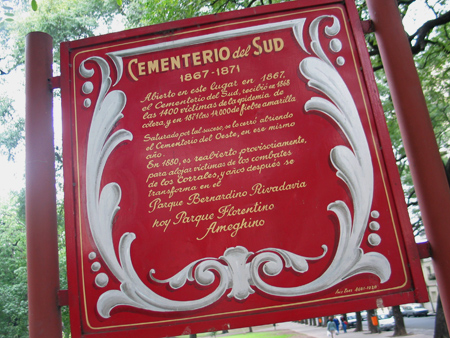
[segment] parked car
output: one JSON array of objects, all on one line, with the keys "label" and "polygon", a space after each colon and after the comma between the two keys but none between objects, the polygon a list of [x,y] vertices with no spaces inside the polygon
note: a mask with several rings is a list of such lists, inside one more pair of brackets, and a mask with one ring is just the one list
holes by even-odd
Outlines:
[{"label": "parked car", "polygon": [[362,322],[363,321],[367,321],[367,311],[361,311]]},{"label": "parked car", "polygon": [[403,316],[407,316],[408,317],[412,316],[416,317],[423,316],[427,316],[429,311],[419,304],[406,304],[408,305],[404,305],[400,306]]},{"label": "parked car", "polygon": [[393,329],[395,325],[395,321],[393,317],[386,314],[380,314],[379,316],[378,314],[378,319],[379,329],[383,331],[388,331]]},{"label": "parked car", "polygon": [[356,318],[356,314],[352,313],[353,314],[347,314],[347,327],[350,328],[355,328],[356,326],[357,319]]}]

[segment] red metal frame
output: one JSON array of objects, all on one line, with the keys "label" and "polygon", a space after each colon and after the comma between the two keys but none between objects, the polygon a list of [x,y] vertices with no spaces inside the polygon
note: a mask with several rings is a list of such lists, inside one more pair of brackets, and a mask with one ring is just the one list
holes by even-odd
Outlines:
[{"label": "red metal frame", "polygon": [[[230,328],[264,324],[308,317],[314,317],[337,312],[347,312],[377,307],[381,303],[387,306],[401,302],[426,301],[427,295],[419,262],[419,256],[412,234],[402,192],[399,188],[399,177],[392,154],[380,149],[390,149],[391,146],[381,107],[377,88],[374,81],[362,31],[362,27],[353,1],[346,1],[346,7],[351,27],[354,33],[355,43],[363,67],[363,75],[367,84],[367,96],[373,110],[378,112],[373,119],[376,132],[373,136],[379,143],[376,153],[383,158],[381,171],[386,173],[385,181],[389,185],[397,188],[392,191],[393,208],[397,210],[401,230],[398,235],[407,254],[409,270],[414,286],[407,290],[403,289],[400,294],[369,295],[365,298],[355,301],[346,299],[339,303],[331,304],[321,303],[319,298],[305,308],[298,302],[290,306],[281,306],[278,311],[271,308],[259,309],[255,315],[250,312],[232,316],[225,321],[220,319],[196,317],[187,322],[176,327],[168,327],[163,323],[152,327],[151,332],[155,335],[177,334],[213,330],[221,330]],[[176,31],[209,24],[225,23],[231,20],[250,18],[256,15],[266,15],[274,13],[287,13],[293,10],[307,6],[328,5],[342,2],[326,0],[319,1],[290,2],[274,6],[266,6],[228,13],[175,22],[99,37],[61,44],[62,70],[61,82],[63,96],[64,142],[65,167],[74,167],[76,152],[70,142],[74,142],[72,126],[75,122],[72,116],[67,114],[72,109],[74,97],[66,94],[71,92],[71,77],[68,69],[73,66],[69,56],[71,50],[101,44],[105,41],[118,41],[129,37],[141,38],[145,35],[166,31]],[[83,320],[85,309],[80,304],[80,298],[83,294],[83,287],[79,281],[81,277],[78,260],[81,254],[77,245],[77,234],[72,228],[76,214],[76,193],[73,188],[73,184],[78,184],[75,171],[68,170],[65,175],[66,205],[66,213],[68,228],[67,232],[69,288],[69,301],[71,313],[72,333],[74,337],[121,337],[126,330],[131,330],[135,337],[143,337],[149,334],[148,328],[137,325],[129,327],[117,325],[113,328],[97,332],[85,333],[80,324]]]},{"label": "red metal frame", "polygon": [[59,277],[56,201],[54,155],[53,117],[52,113],[53,101],[50,79],[52,75],[52,38],[47,34],[34,32],[27,35],[26,44],[26,190],[27,263],[28,271],[29,330],[31,338],[56,338],[62,336],[62,325],[58,303]]},{"label": "red metal frame", "polygon": [[450,234],[448,224],[450,205],[450,195],[443,164],[439,152],[428,111],[414,63],[409,42],[403,28],[396,1],[392,0],[367,0],[369,11],[375,26],[376,36],[391,92],[396,113],[410,167],[427,237],[431,246],[433,260],[441,298],[448,323],[450,319],[450,270],[447,265],[450,258],[450,247],[447,240]]},{"label": "red metal frame", "polygon": [[[33,32],[27,38],[26,94],[27,110],[26,135],[27,145],[27,229],[29,288],[30,337],[61,337],[60,313],[57,304],[66,305],[66,300],[58,301],[59,279],[58,275],[55,196],[54,188],[53,139],[51,108],[51,37]],[[446,241],[447,237],[445,210],[449,210],[450,197],[440,158],[413,63],[406,37],[403,32],[395,1],[367,1],[377,32],[377,36],[393,96],[420,203],[428,237],[430,241],[445,312],[450,313],[447,281],[450,280],[450,272],[444,264],[450,255]],[[229,20],[238,17],[242,18],[258,14],[271,13],[274,9],[286,11],[298,8],[299,3],[291,2],[278,7],[268,6],[217,15],[214,19],[206,17],[155,26],[149,29],[155,33],[164,30],[175,30],[197,25]],[[426,296],[419,264],[419,256],[412,236],[408,234],[408,216],[405,210],[403,196],[397,189],[393,194],[403,229],[406,250],[411,261],[413,280],[417,281],[414,297],[415,301],[423,301]],[[363,35],[356,34],[356,45],[362,58],[364,75],[369,81],[368,94],[372,105],[381,109],[378,102],[378,92],[374,83]],[[284,312],[272,312],[252,319],[252,325],[288,320]],[[390,147],[389,137],[381,114],[375,118],[381,147],[386,149]],[[383,152],[386,167],[389,167],[387,179],[395,186],[399,182],[392,155]],[[73,336],[78,337],[83,335],[80,326],[80,310],[75,306],[71,311]],[[313,317],[333,312],[333,307],[316,305],[308,308],[308,316]],[[361,30],[357,13],[352,3],[348,3],[349,17],[355,31]],[[73,275],[69,280],[69,288],[76,288],[76,259],[68,259],[69,273]],[[135,34],[148,34],[149,28],[135,30],[114,35],[116,39]],[[233,320],[233,327],[249,326],[248,317],[242,316]],[[68,65],[68,44],[62,44],[62,65]],[[63,90],[67,92],[70,88],[68,74],[63,72],[61,79]],[[341,312],[355,310],[354,304],[345,302],[338,305]],[[360,308],[378,304],[378,298],[365,299]],[[69,302],[72,306],[78,302],[77,291],[68,293]],[[394,296],[383,296],[384,304],[394,304],[398,299]],[[74,216],[73,203],[66,204],[66,214],[69,218]],[[120,332],[98,334],[94,336],[120,337],[124,333]],[[206,327],[199,322],[190,324],[190,331]],[[67,243],[75,243],[75,233],[67,232]],[[145,335],[147,330],[135,329],[136,338]],[[163,326],[153,332],[163,335],[167,333],[167,329]],[[66,190],[71,190],[72,184],[70,177],[66,177]],[[64,132],[67,136],[73,131],[66,122]],[[301,5],[316,6],[318,1],[307,1]],[[70,48],[81,46],[85,41],[71,43]],[[64,99],[65,112],[71,105],[70,100]],[[288,316],[298,315],[303,316],[302,312],[292,310]],[[89,40],[101,42],[105,37],[98,37]],[[52,79],[52,87],[57,86],[58,79]],[[66,156],[72,158],[71,149],[67,149]],[[321,4],[330,4],[336,1],[322,1]],[[221,322],[210,321],[211,327]],[[420,133],[421,137],[417,143],[415,136]],[[410,94],[412,89],[416,90],[415,95]],[[65,298],[67,293],[59,292]]]},{"label": "red metal frame", "polygon": [[[364,76],[366,77],[366,81],[372,106],[379,111],[383,111],[378,90],[367,49],[366,43],[363,34],[355,34],[356,43],[360,54],[367,56],[362,59]],[[423,273],[420,264],[420,257],[415,239],[411,236],[405,236],[406,249],[410,258],[414,263],[411,267],[412,275],[419,280],[423,278]],[[403,191],[402,189],[396,189],[394,192],[398,211],[402,219],[401,224],[405,233],[411,232],[411,226]],[[383,148],[392,147],[390,140],[390,136],[387,127],[384,114],[375,114],[375,120],[380,140]],[[395,159],[393,153],[389,152],[383,152],[388,170],[390,183],[394,186],[400,183],[400,178]],[[418,285],[415,290],[417,299],[428,299],[427,290],[422,285]],[[353,15],[350,15],[351,20],[358,20],[358,14],[354,6],[349,6],[349,11],[353,11]],[[357,21],[352,24],[358,28]],[[373,24],[369,25],[374,29]],[[365,28],[361,25],[361,29]]]}]

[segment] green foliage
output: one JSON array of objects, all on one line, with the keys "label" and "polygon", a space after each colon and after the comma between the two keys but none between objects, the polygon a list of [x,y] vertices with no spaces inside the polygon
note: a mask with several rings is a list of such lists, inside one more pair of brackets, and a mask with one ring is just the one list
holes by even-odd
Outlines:
[{"label": "green foliage", "polygon": [[17,116],[13,107],[11,99],[4,97],[0,97],[0,154],[7,156],[8,160],[14,160],[15,155],[18,147],[22,142],[24,138],[24,119]]},{"label": "green foliage", "polygon": [[[450,101],[449,97],[450,87],[449,77],[450,63],[447,61],[450,53],[450,18],[449,14],[450,6],[446,0],[439,0],[432,3],[428,1],[411,0],[399,2],[399,7],[402,17],[406,17],[413,3],[419,3],[432,9],[436,18],[417,26],[416,32],[410,35],[411,47],[419,76],[422,83],[422,87],[427,104],[438,146],[444,163],[449,156],[450,124]],[[406,202],[408,207],[415,236],[424,234],[423,225],[408,162],[403,145],[392,100],[388,87],[377,45],[375,34],[369,34],[366,39],[377,81],[394,152],[401,178]],[[366,9],[362,4],[359,8],[362,14]]]},{"label": "green foliage", "polygon": [[[60,286],[61,290],[68,290],[67,270],[66,249],[65,222],[64,219],[64,205],[63,200],[59,200],[61,201],[57,201],[57,215],[58,237],[58,248],[59,264]],[[61,308],[61,312],[63,331],[64,334],[63,337],[70,337],[70,325],[69,308],[65,306]],[[62,192],[62,187],[60,189]]]},{"label": "green foliage", "polygon": [[12,196],[10,201],[0,205],[0,299],[3,299],[0,303],[0,338],[13,338],[28,337],[27,298],[26,252],[26,247],[25,224],[23,216],[23,202],[24,194]]},{"label": "green foliage", "polygon": [[425,51],[415,59],[419,75],[422,83],[422,87],[424,91],[438,144],[447,156],[450,136],[449,124],[450,114],[450,99],[448,94],[450,93],[450,64],[448,61],[450,54],[450,26],[442,26],[435,31],[436,35],[432,39],[433,43],[429,44]]},{"label": "green foliage", "polygon": [[[449,96],[450,90],[450,64],[448,61],[450,54],[450,26],[446,25],[437,28],[430,39],[433,43],[428,44],[424,51],[419,54],[415,57],[416,64],[427,104],[438,146],[440,150],[443,162],[447,162],[450,154],[450,100]],[[410,193],[412,200],[408,201],[414,214],[420,215],[414,190],[411,186],[411,178],[410,181]],[[423,232],[422,222],[420,216],[418,217],[414,229],[418,232]]]},{"label": "green foliage", "polygon": [[126,4],[124,11],[126,18],[126,24],[128,28],[132,28],[145,26],[160,23],[217,13],[247,8],[266,4],[284,2],[281,0],[215,0],[210,1],[204,0],[161,0],[157,1],[141,0],[129,0]]},{"label": "green foliage", "polygon": [[[37,11],[38,5],[36,0],[32,0],[31,5],[31,6],[33,10],[33,11]],[[122,6],[122,0],[116,0],[116,3],[117,1],[118,6]]]},{"label": "green foliage", "polygon": [[79,0],[75,1],[69,0],[60,1],[56,0],[40,0],[36,10],[31,12],[28,8],[24,8],[22,12],[16,13],[16,19],[9,29],[15,44],[11,46],[16,64],[24,64],[25,41],[24,37],[29,33],[35,31],[45,32],[52,36],[55,49],[54,58],[56,63],[59,63],[59,43],[66,41],[84,38],[94,36],[96,31],[102,26],[108,26],[114,16],[120,12],[120,8],[116,0]]},{"label": "green foliage", "polygon": [[[54,63],[59,65],[59,44],[63,41],[85,38],[96,35],[96,30],[108,27],[113,18],[121,12],[117,0],[79,0],[75,1],[69,0],[39,0],[39,5],[34,0],[30,9],[28,0],[26,6],[21,6],[21,0],[16,0],[15,19],[12,23],[0,22],[0,71],[0,75],[8,75],[12,70],[23,67],[25,60],[25,38],[28,33],[35,31],[45,32],[52,36],[54,45]],[[24,133],[24,120],[15,113],[12,100],[5,97],[0,97],[0,154],[7,156],[9,160],[14,160],[18,147],[23,145]]]},{"label": "green foliage", "polygon": [[171,21],[183,19],[210,13],[209,11],[204,12],[202,11],[204,0],[163,0],[157,1],[135,0],[128,3],[124,10],[126,17],[126,24],[128,28],[132,28]]},{"label": "green foliage", "polygon": [[[0,204],[0,300],[0,338],[17,338],[28,337],[28,316],[27,285],[26,246],[25,215],[25,191],[23,190],[18,193],[11,193],[11,199]],[[61,289],[67,289],[66,253],[65,244],[64,219],[64,212],[63,203],[59,202],[57,207],[60,277],[60,283]],[[68,311],[68,307],[62,307],[63,330],[66,338],[70,336],[70,324]]]}]

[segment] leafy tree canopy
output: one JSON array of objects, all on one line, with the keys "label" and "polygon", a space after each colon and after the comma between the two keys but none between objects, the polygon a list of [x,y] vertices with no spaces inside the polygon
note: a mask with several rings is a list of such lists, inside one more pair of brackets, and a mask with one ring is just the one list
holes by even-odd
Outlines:
[{"label": "leafy tree canopy", "polygon": [[[416,26],[412,29],[413,33],[408,36],[425,97],[432,122],[438,146],[444,163],[449,156],[450,122],[449,76],[450,66],[448,59],[450,48],[450,3],[445,0],[430,1],[426,0],[406,0],[399,2],[399,9],[403,18],[407,18],[415,6],[432,13],[432,18],[422,23],[415,21]],[[370,34],[366,38],[369,52],[375,72],[395,155],[400,173],[405,194],[405,198],[410,212],[414,235],[424,235],[424,229],[412,180],[409,169],[409,165],[402,142],[393,105],[387,84],[376,40],[374,34]],[[362,12],[366,11],[364,4],[360,8]]]},{"label": "leafy tree canopy", "polygon": [[0,337],[28,337],[27,300],[26,252],[25,222],[24,217],[23,198],[17,196],[12,196],[10,200],[0,206],[0,297],[2,300],[0,303]]},{"label": "leafy tree canopy", "polygon": [[15,155],[19,145],[23,144],[24,132],[24,119],[20,117],[15,114],[15,110],[12,103],[11,99],[7,97],[0,97],[0,154],[6,156],[7,156],[8,160],[14,160]]},{"label": "leafy tree canopy", "polygon": [[[56,0],[40,0],[37,7],[33,6],[37,10],[33,10],[28,6],[17,6],[13,22],[8,22],[4,23],[3,28],[4,37],[3,41],[8,47],[9,56],[13,58],[15,62],[11,67],[16,67],[24,64],[25,37],[29,32],[38,31],[47,33],[53,37],[55,49],[55,62],[59,63],[59,42],[91,37],[98,34],[99,29],[107,30],[114,17],[120,14],[121,9],[116,0],[79,0],[75,1],[65,0],[60,1]],[[4,68],[3,72],[8,72]]]}]

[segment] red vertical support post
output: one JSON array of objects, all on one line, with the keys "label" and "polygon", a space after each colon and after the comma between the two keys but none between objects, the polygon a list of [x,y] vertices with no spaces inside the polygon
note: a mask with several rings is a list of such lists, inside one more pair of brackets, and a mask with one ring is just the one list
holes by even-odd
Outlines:
[{"label": "red vertical support post", "polygon": [[59,288],[59,274],[57,228],[55,173],[54,159],[53,104],[52,91],[49,80],[52,76],[52,38],[46,33],[34,32],[27,35],[26,40],[25,62],[26,80],[25,92],[26,96],[26,120],[25,124],[26,156],[26,215],[29,321],[30,338],[56,338],[62,336],[62,327],[57,295]]},{"label": "red vertical support post", "polygon": [[415,67],[409,42],[401,21],[401,17],[395,0],[367,0],[370,16],[374,24],[376,37],[393,100],[394,105],[418,200],[427,237],[431,246],[434,265],[442,302],[447,322],[450,322],[450,270],[448,266],[450,259],[450,246],[448,242],[450,235],[450,193],[441,159],[418,75]]}]

